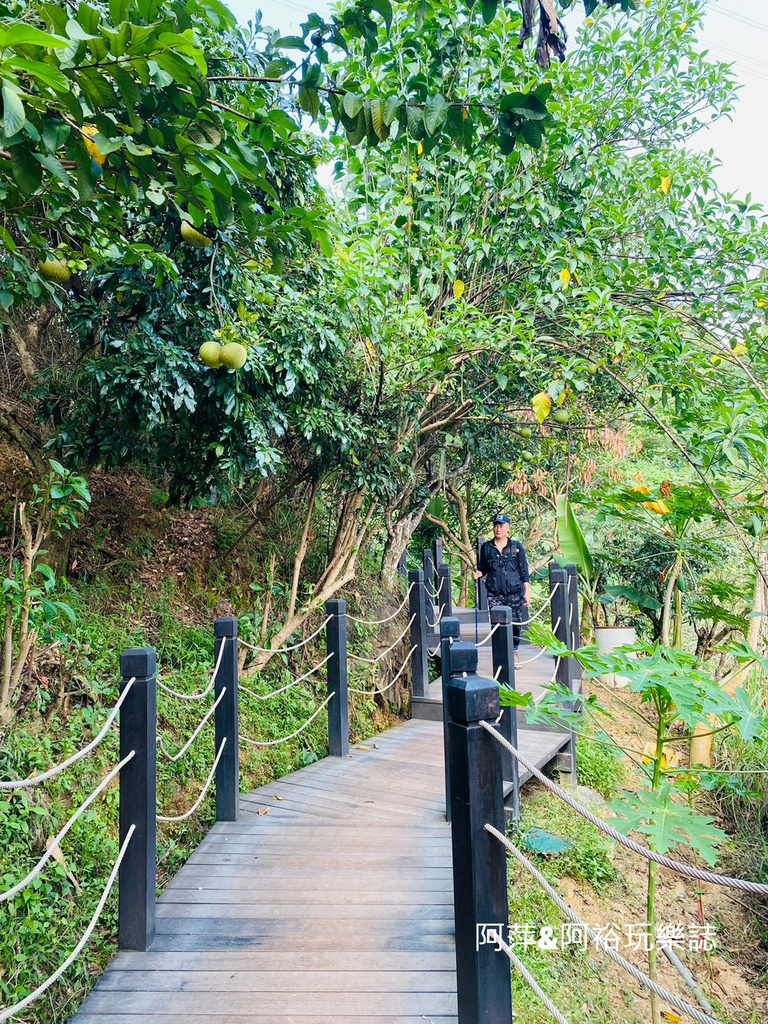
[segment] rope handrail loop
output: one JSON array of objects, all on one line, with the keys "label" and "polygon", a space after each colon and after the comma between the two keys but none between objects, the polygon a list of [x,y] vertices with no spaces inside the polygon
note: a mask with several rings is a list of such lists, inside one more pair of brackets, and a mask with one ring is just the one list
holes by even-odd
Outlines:
[{"label": "rope handrail loop", "polygon": [[407,624],[404,630],[389,648],[382,652],[375,659],[370,659],[349,653],[348,656],[349,659],[369,664],[376,664],[396,647],[403,638],[416,618],[416,614],[413,614]]},{"label": "rope handrail loop", "polygon": [[549,779],[514,747],[506,738],[497,733],[491,724],[481,720],[479,724],[499,742],[528,770],[547,788],[603,832],[633,852],[670,870],[693,879],[760,895],[768,895],[768,885],[722,875],[695,868],[660,854],[627,837],[595,815]]},{"label": "rope handrail loop", "polygon": [[367,695],[373,695],[377,693],[383,693],[390,689],[398,680],[404,671],[414,652],[417,648],[417,645],[414,645],[409,652],[400,668],[395,676],[385,688],[369,690],[356,688],[348,686],[348,691],[355,693]]},{"label": "rope handrail loop", "polygon": [[211,784],[228,738],[225,735],[222,739],[211,770],[198,798],[191,808],[186,812],[177,816],[170,816],[156,815],[156,820],[160,822],[166,822],[175,823],[183,821],[192,816],[202,802]]},{"label": "rope handrail loop", "polygon": [[136,829],[136,825],[132,824],[128,831],[97,907],[83,935],[73,951],[52,975],[35,990],[15,1005],[0,1011],[0,1024],[11,1019],[33,1002],[61,977],[78,956],[87,943],[94,929],[117,877],[118,871],[128,846]]},{"label": "rope handrail loop", "polygon": [[521,667],[525,665],[529,664],[537,660],[545,654],[547,653],[547,648],[542,647],[540,651],[535,655],[530,658],[517,662],[517,667]]},{"label": "rope handrail loop", "polygon": [[433,598],[437,598],[440,594],[442,590],[443,586],[445,582],[449,577],[446,575],[440,575],[440,585],[436,588],[433,587]]},{"label": "rope handrail loop", "polygon": [[558,581],[555,585],[539,610],[532,616],[523,621],[515,622],[510,623],[514,626],[527,626],[540,617],[550,604],[555,593],[562,583]]},{"label": "rope handrail loop", "polygon": [[251,644],[240,638],[239,643],[253,651],[273,654],[290,652],[298,649],[306,645],[320,633],[327,625],[334,616],[329,615],[319,627],[309,636],[297,644],[279,648],[266,648]]},{"label": "rope handrail loop", "polygon": [[434,650],[427,648],[427,652],[429,657],[435,657],[440,650],[440,644],[438,644],[438,646],[434,648]]},{"label": "rope handrail loop", "polygon": [[299,735],[320,713],[325,708],[332,698],[337,694],[333,690],[312,715],[306,720],[302,726],[293,733],[281,739],[272,741],[256,741],[240,735],[240,741],[257,747],[269,747],[278,745],[288,741]]},{"label": "rope handrail loop", "polygon": [[259,700],[267,700],[286,691],[300,683],[311,676],[330,660],[334,656],[335,652],[331,652],[320,662],[307,672],[291,681],[291,682],[280,688],[272,691],[266,695],[260,694],[242,685],[238,686],[239,692],[243,692]]},{"label": "rope handrail loop", "polygon": [[499,629],[501,624],[497,622],[492,628],[484,639],[473,645],[478,648],[483,646],[491,639],[495,632]]},{"label": "rope handrail loop", "polygon": [[213,705],[205,715],[187,742],[176,754],[172,755],[166,750],[163,741],[162,736],[158,734],[158,745],[164,754],[170,761],[175,762],[183,756],[191,746],[211,717],[227,692],[227,688],[223,687]]},{"label": "rope handrail loop", "polygon": [[84,748],[60,764],[43,773],[24,780],[10,781],[0,781],[0,791],[16,791],[33,787],[55,776],[86,756],[100,744],[108,732],[129,692],[136,681],[136,677],[130,677],[123,691],[100,733]]},{"label": "rope handrail loop", "polygon": [[396,617],[402,610],[408,602],[410,594],[416,584],[415,582],[412,582],[409,587],[404,599],[396,611],[386,618],[378,620],[369,620],[347,613],[347,618],[358,623],[366,625],[379,625],[387,623]]},{"label": "rope handrail loop", "polygon": [[430,621],[428,617],[425,616],[425,621],[428,628],[433,630],[437,628],[443,616],[445,610],[445,606],[440,606],[439,611],[436,618],[434,622]]},{"label": "rope handrail loop", "polygon": [[222,641],[216,661],[212,676],[205,690],[197,694],[185,694],[175,690],[163,683],[158,678],[157,683],[157,687],[161,690],[180,699],[190,701],[204,699],[210,692],[214,686],[222,659],[226,642],[231,638],[225,636],[221,638]]},{"label": "rope handrail loop", "polygon": [[40,875],[53,856],[55,850],[74,824],[85,811],[106,788],[122,769],[136,755],[133,749],[103,780],[70,818],[49,844],[45,852],[37,863],[30,871],[25,878],[8,890],[0,894],[0,903],[9,900],[25,888]]},{"label": "rope handrail loop", "polygon": [[490,824],[486,822],[485,831],[494,836],[539,883],[571,922],[583,928],[586,936],[599,948],[644,986],[652,991],[678,1009],[704,1024],[722,1024],[717,1020],[660,986],[633,964],[612,948],[591,929],[562,898],[538,869],[510,840]]}]

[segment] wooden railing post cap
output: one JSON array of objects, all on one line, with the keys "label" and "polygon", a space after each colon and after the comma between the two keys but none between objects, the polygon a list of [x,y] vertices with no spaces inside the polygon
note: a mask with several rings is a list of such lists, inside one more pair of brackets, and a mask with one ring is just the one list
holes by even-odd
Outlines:
[{"label": "wooden railing post cap", "polygon": [[120,673],[123,678],[149,678],[155,675],[157,664],[157,654],[154,648],[131,648],[122,653],[120,657]]},{"label": "wooden railing post cap", "polygon": [[229,616],[217,618],[214,625],[215,629],[215,637],[234,637],[238,635],[238,618]]},{"label": "wooden railing post cap", "polygon": [[578,567],[574,564],[567,564],[564,568],[568,576],[578,576]]},{"label": "wooden railing post cap", "polygon": [[346,615],[346,601],[342,599],[331,599],[326,602],[325,608],[328,615]]},{"label": "wooden railing post cap", "polygon": [[498,606],[491,609],[490,616],[490,620],[492,625],[512,623],[514,621],[513,616],[513,612],[511,608],[507,606]]},{"label": "wooden railing post cap", "polygon": [[458,618],[450,617],[444,617],[440,623],[440,634],[441,638],[457,638],[461,636],[460,627],[460,621]]},{"label": "wooden railing post cap", "polygon": [[555,579],[564,580],[568,574],[566,569],[554,562],[549,562],[549,570],[550,580]]},{"label": "wooden railing post cap", "polygon": [[484,720],[495,720],[500,714],[500,689],[498,684],[491,680],[479,676],[475,673],[470,673],[466,676],[453,676],[446,689],[446,697],[448,716],[455,722],[466,725]]},{"label": "wooden railing post cap", "polygon": [[413,569],[408,571],[408,579],[410,583],[424,583],[424,573],[422,569]]}]

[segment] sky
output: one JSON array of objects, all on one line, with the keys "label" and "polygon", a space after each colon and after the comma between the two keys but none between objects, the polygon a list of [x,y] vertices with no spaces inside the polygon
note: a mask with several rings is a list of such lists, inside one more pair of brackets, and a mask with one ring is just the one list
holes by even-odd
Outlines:
[{"label": "sky", "polygon": [[[740,87],[737,108],[731,120],[722,119],[697,135],[691,143],[691,147],[703,150],[713,149],[722,164],[716,176],[722,189],[745,197],[748,193],[768,210],[768,25],[768,4],[763,0],[709,0],[701,40],[713,57],[733,65]],[[307,14],[316,11],[322,15],[329,13],[332,4],[324,0],[230,0],[228,5],[241,22],[247,22],[257,6],[263,11],[263,22],[286,34],[295,34]],[[565,20],[571,34],[582,17],[580,3],[578,9],[566,14]]]}]

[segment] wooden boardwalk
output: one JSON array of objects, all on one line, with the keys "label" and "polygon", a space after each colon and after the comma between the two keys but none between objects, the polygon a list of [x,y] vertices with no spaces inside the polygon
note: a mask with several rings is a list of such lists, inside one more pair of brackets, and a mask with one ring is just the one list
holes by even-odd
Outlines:
[{"label": "wooden boardwalk", "polygon": [[[158,901],[156,937],[149,953],[119,952],[72,1022],[77,1024],[309,1024],[350,1020],[381,1024],[457,1024],[450,826],[444,820],[443,730],[439,723],[411,720],[352,749],[349,758],[327,758],[242,797],[239,822],[215,824]],[[523,735],[523,749],[532,757],[535,753]]]}]

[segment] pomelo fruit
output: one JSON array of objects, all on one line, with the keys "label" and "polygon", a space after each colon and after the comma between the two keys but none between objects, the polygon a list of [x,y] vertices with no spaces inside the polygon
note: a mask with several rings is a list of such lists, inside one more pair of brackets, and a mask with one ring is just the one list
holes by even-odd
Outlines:
[{"label": "pomelo fruit", "polygon": [[71,271],[67,264],[63,259],[49,257],[38,263],[38,272],[47,280],[59,283],[63,283],[69,280],[71,276]]},{"label": "pomelo fruit", "polygon": [[566,424],[570,419],[570,413],[566,410],[561,408],[556,410],[552,415],[553,420],[559,424]]},{"label": "pomelo fruit", "polygon": [[528,439],[532,438],[533,430],[529,427],[525,426],[519,429],[520,434],[523,438]]},{"label": "pomelo fruit", "polygon": [[239,343],[235,342],[231,342],[221,348],[221,363],[225,366],[231,369],[239,369],[243,367],[247,359],[247,351],[245,347]]},{"label": "pomelo fruit", "polygon": [[203,363],[210,368],[219,368],[222,364],[222,346],[217,342],[208,341],[202,344],[199,350],[199,356]]},{"label": "pomelo fruit", "polygon": [[193,247],[202,249],[206,248],[212,244],[213,240],[195,229],[188,221],[181,220],[181,235],[183,240]]},{"label": "pomelo fruit", "polygon": [[530,451],[524,450],[521,453],[521,459],[526,462],[533,462],[535,458],[533,454]]}]

